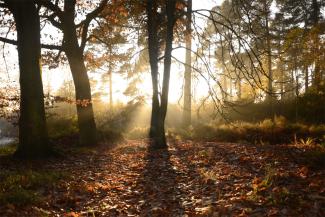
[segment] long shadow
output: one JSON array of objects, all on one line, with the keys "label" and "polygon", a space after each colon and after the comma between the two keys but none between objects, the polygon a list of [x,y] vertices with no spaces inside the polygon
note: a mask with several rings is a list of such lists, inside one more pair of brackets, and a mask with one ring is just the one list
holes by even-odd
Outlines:
[{"label": "long shadow", "polygon": [[140,216],[181,216],[184,214],[184,210],[181,204],[180,199],[183,195],[180,188],[178,184],[177,177],[178,175],[173,166],[170,160],[170,154],[168,149],[156,149],[149,145],[146,157],[145,159],[147,163],[146,164],[141,175],[138,179],[136,188],[139,192],[140,196],[139,207],[138,211],[139,211]]}]

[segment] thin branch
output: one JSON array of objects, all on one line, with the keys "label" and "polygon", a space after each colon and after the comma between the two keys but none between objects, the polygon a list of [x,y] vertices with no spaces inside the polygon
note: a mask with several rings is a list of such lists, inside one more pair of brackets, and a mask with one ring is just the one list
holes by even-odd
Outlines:
[{"label": "thin branch", "polygon": [[[41,48],[52,50],[63,50],[63,47],[59,45],[53,45],[45,44],[41,44]],[[5,43],[11,44],[12,45],[16,45],[17,47],[18,43],[16,40],[10,39],[3,37],[0,36],[0,41],[4,42]]]}]

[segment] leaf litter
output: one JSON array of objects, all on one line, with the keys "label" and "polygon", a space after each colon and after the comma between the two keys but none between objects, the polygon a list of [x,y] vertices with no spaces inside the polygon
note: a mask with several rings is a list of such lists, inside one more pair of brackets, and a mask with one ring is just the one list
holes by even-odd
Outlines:
[{"label": "leaf litter", "polygon": [[64,216],[68,217],[91,216],[180,216],[184,217],[217,216],[325,216],[325,171],[323,167],[312,167],[302,160],[303,156],[293,154],[291,146],[285,145],[255,145],[231,143],[205,142],[175,142],[169,145],[168,150],[152,150],[146,141],[134,141],[130,140],[111,148],[102,147],[94,151],[78,153],[71,152],[63,159],[55,159],[42,162],[32,162],[28,164],[8,162],[1,166],[16,169],[50,170],[63,171],[67,176],[54,185],[45,189],[40,187],[39,192],[43,199],[36,204],[23,206],[15,206],[11,204],[0,205],[0,216]]}]

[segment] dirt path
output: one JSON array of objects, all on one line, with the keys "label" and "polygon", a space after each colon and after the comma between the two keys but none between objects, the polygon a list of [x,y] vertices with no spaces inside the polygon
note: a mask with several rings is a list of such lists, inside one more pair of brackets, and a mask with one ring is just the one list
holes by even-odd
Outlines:
[{"label": "dirt path", "polygon": [[219,143],[195,143],[189,142],[170,145],[169,150],[161,150],[157,151],[148,149],[146,143],[141,141],[130,141],[111,150],[103,148],[99,150],[85,153],[73,153],[66,159],[48,161],[41,165],[37,163],[31,163],[30,167],[35,170],[41,169],[61,171],[69,175],[57,184],[48,189],[38,189],[44,198],[40,204],[23,208],[7,206],[0,208],[0,216],[152,216],[320,216],[325,216],[325,169],[313,169],[296,160],[287,146],[256,146],[239,144]]}]

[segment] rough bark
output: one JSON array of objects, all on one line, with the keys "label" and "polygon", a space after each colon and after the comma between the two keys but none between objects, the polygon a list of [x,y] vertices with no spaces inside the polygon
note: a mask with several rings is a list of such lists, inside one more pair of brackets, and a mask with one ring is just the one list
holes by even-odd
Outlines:
[{"label": "rough bark", "polygon": [[40,38],[40,20],[37,9],[32,0],[21,1],[15,0],[5,2],[14,16],[17,33],[17,43],[19,61],[20,77],[20,108],[19,131],[19,144],[15,156],[23,158],[33,158],[44,157],[51,153],[51,149],[48,142],[48,138],[45,115],[43,87],[41,76],[40,53],[41,49]]}]

